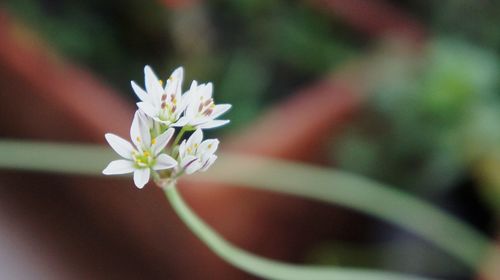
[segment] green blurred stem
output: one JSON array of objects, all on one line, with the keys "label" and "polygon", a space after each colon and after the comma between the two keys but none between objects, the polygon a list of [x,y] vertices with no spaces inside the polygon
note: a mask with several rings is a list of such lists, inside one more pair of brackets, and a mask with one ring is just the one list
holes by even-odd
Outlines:
[{"label": "green blurred stem", "polygon": [[182,138],[182,137],[187,130],[185,125],[179,132],[172,145],[172,147],[174,147],[179,144],[179,143]]},{"label": "green blurred stem", "polygon": [[182,138],[182,137],[187,130],[186,126],[183,126],[181,130],[180,130],[173,143],[172,144],[171,149],[172,153],[171,153],[174,158],[176,158],[178,154],[179,151],[177,146]]},{"label": "green blurred stem", "polygon": [[175,211],[188,228],[215,253],[225,261],[238,268],[251,274],[268,279],[283,280],[302,280],[306,279],[311,280],[350,280],[354,279],[359,280],[422,280],[430,278],[425,278],[395,273],[364,269],[355,269],[331,267],[319,266],[293,265],[261,257],[238,248],[229,243],[199,218],[189,207],[180,195],[175,185],[171,184],[164,187],[166,196]]},{"label": "green blurred stem", "polygon": [[422,200],[407,194],[393,187],[385,185],[369,179],[339,170],[275,159],[229,154],[225,154],[222,160],[212,166],[209,173],[201,174],[193,179],[204,183],[211,182],[223,183],[238,186],[244,186],[302,197],[342,206],[359,211],[384,220],[401,227],[425,239],[464,263],[471,269],[478,271],[484,259],[493,247],[490,240],[484,235],[453,216]]},{"label": "green blurred stem", "polygon": [[[197,176],[185,176],[190,180],[197,180],[201,183],[213,182],[278,192],[343,206],[381,219],[403,228],[423,238],[461,261],[473,270],[479,271],[481,265],[488,253],[498,253],[490,240],[478,231],[453,216],[422,200],[391,187],[363,177],[337,170],[281,160],[229,154],[223,154],[210,170]],[[77,145],[12,141],[0,141],[0,168],[19,169],[61,173],[95,175],[100,174],[104,167],[112,160],[119,157],[108,148],[89,145]],[[189,221],[188,225],[220,255],[228,261],[247,271],[251,271],[253,265],[261,265],[265,267],[271,263],[235,248],[228,244],[192,214],[179,199],[174,199],[176,210],[183,219]],[[297,268],[276,262],[276,270],[299,269],[298,275],[311,268]],[[215,249],[214,244],[222,246]],[[247,266],[246,260],[253,264]],[[176,198],[176,192],[170,194]]]}]

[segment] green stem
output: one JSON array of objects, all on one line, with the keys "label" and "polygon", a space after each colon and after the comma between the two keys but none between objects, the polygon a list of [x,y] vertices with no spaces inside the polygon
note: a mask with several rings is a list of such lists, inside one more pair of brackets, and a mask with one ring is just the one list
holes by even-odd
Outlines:
[{"label": "green stem", "polygon": [[182,138],[183,135],[187,130],[185,125],[179,132],[172,145],[172,148],[176,147],[175,146],[179,144],[179,143]]},{"label": "green stem", "polygon": [[366,178],[338,170],[330,169],[275,159],[225,154],[222,160],[212,166],[210,172],[200,174],[194,179],[204,183],[211,182],[223,183],[227,185],[244,186],[302,197],[339,205],[368,214],[387,221],[406,229],[425,239],[458,259],[472,269],[478,271],[482,262],[493,247],[489,239],[481,233],[451,215],[420,199],[411,196],[393,187],[387,186]]},{"label": "green stem", "polygon": [[184,134],[188,130],[187,126],[184,126],[179,132],[174,141],[171,147],[170,151],[171,151],[170,153],[173,158],[177,158],[177,157],[179,153],[178,145]]},{"label": "green stem", "polygon": [[[473,270],[478,271],[487,253],[499,253],[487,250],[495,248],[487,237],[451,215],[422,200],[402,192],[391,186],[386,185],[352,174],[337,170],[280,160],[230,154],[223,154],[209,172],[187,177],[194,181],[198,179],[200,183],[215,182],[227,185],[242,186],[293,195],[343,206],[381,219],[403,228],[430,242],[469,266]],[[98,175],[110,160],[118,158],[116,154],[108,148],[90,145],[78,145],[0,140],[0,168],[18,169],[73,174]]]},{"label": "green stem", "polygon": [[174,210],[189,229],[215,253],[224,260],[234,266],[251,274],[268,279],[283,280],[329,280],[333,279],[340,280],[350,280],[354,279],[359,280],[422,280],[430,278],[425,278],[389,272],[365,269],[353,269],[321,266],[293,265],[261,257],[238,248],[229,243],[199,218],[188,206],[178,192],[174,184],[164,187],[166,195]]}]

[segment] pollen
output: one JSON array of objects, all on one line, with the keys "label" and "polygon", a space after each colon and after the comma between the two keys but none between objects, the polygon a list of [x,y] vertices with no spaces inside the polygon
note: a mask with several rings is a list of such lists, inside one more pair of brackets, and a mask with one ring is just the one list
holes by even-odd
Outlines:
[{"label": "pollen", "polygon": [[136,139],[138,141],[136,142],[141,142],[141,139],[138,135]]},{"label": "pollen", "polygon": [[152,144],[156,144],[156,138],[153,138],[151,142]]},{"label": "pollen", "polygon": [[161,86],[163,86],[163,81],[160,79],[158,80]]},{"label": "pollen", "polygon": [[149,157],[150,155],[151,154],[147,151],[144,151],[143,154],[145,157]]}]

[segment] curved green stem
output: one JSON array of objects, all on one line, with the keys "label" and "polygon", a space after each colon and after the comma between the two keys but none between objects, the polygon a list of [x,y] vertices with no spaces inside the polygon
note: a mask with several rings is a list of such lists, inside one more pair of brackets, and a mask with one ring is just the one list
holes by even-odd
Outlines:
[{"label": "curved green stem", "polygon": [[[224,183],[229,185],[244,186],[308,198],[339,205],[377,217],[412,232],[465,263],[473,270],[478,271],[489,249],[495,250],[489,239],[465,223],[424,201],[393,188],[353,174],[332,169],[273,159],[225,154],[211,167],[210,171],[199,175],[186,177],[203,183],[210,182]],[[110,149],[94,146],[11,141],[0,141],[0,168],[7,168],[78,174],[94,175],[99,174],[109,161],[117,157]],[[203,240],[208,243],[221,245],[218,254],[228,261],[247,271],[253,268],[245,265],[245,261],[265,267],[269,262],[233,247],[208,228],[207,232]],[[188,208],[178,214],[185,219],[192,214],[188,224],[193,230],[207,228]],[[295,269],[279,262],[276,269]],[[182,200],[175,200],[176,210],[182,209]],[[237,260],[228,260],[228,258],[236,256]]]},{"label": "curved green stem", "polygon": [[273,191],[317,200],[350,208],[379,218],[406,229],[425,239],[461,261],[473,270],[478,271],[481,263],[493,247],[487,237],[459,220],[428,203],[396,189],[363,177],[337,170],[281,160],[248,156],[230,155],[226,153],[221,161],[211,167],[211,171],[191,178],[205,182],[215,182],[238,186],[245,186],[268,191]]},{"label": "curved green stem", "polygon": [[227,262],[236,267],[251,274],[268,279],[283,280],[302,280],[306,279],[311,280],[350,280],[354,279],[359,280],[422,280],[430,278],[425,278],[395,273],[364,269],[355,269],[319,266],[293,265],[261,257],[243,250],[232,245],[224,239],[198,217],[189,207],[182,198],[174,185],[169,185],[164,188],[167,197],[175,211],[192,232],[206,244],[210,249]]}]

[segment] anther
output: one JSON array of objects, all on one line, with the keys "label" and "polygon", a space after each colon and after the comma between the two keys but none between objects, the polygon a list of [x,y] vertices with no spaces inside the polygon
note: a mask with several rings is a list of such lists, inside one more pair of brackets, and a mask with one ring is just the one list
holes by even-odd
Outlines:
[{"label": "anther", "polygon": [[205,105],[203,106],[207,106],[210,105],[213,101],[213,99],[210,99],[206,100],[203,104]]}]

